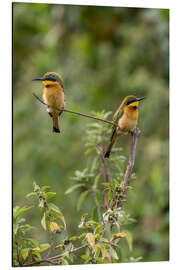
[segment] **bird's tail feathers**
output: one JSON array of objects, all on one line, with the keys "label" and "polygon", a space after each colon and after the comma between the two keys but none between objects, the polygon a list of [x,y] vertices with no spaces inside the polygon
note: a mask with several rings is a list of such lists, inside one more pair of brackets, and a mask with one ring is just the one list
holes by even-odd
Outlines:
[{"label": "bird's tail feathers", "polygon": [[112,134],[111,137],[110,143],[104,156],[105,158],[109,158],[110,156],[111,151],[114,144],[117,136],[116,135],[116,129],[114,129]]},{"label": "bird's tail feathers", "polygon": [[58,133],[60,133],[59,125],[58,120],[58,116],[54,115],[56,116],[53,116],[53,132]]},{"label": "bird's tail feathers", "polygon": [[104,156],[105,158],[109,158],[110,156],[110,152],[111,154],[112,147],[114,143],[114,141],[111,141]]}]

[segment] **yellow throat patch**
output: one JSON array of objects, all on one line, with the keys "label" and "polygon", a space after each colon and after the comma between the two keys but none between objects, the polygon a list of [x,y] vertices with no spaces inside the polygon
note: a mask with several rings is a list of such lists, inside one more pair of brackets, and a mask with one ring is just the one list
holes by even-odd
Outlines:
[{"label": "yellow throat patch", "polygon": [[138,107],[139,103],[138,101],[135,101],[131,103],[127,106],[129,107],[133,107],[134,106]]}]

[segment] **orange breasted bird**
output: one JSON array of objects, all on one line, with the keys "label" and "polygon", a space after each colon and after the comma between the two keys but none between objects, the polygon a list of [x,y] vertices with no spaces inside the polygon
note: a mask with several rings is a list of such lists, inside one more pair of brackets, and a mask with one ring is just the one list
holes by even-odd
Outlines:
[{"label": "orange breasted bird", "polygon": [[113,119],[114,123],[118,125],[113,127],[113,131],[110,139],[110,143],[104,156],[105,158],[109,158],[112,148],[115,142],[119,136],[126,134],[129,132],[132,133],[136,127],[138,120],[138,110],[139,102],[144,99],[144,97],[140,98],[136,98],[138,97],[131,95],[124,98],[124,99],[118,108],[113,117]]},{"label": "orange breasted bird", "polygon": [[42,81],[44,85],[44,90],[43,99],[46,104],[47,111],[52,118],[53,126],[53,132],[60,133],[59,125],[58,120],[62,112],[61,112],[56,109],[64,109],[65,100],[64,99],[64,92],[63,85],[61,77],[58,73],[52,72],[46,72],[43,77],[33,79],[33,81]]}]

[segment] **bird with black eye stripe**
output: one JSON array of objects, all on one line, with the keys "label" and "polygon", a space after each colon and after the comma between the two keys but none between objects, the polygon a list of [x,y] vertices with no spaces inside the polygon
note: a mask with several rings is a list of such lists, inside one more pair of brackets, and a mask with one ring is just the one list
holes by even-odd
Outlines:
[{"label": "bird with black eye stripe", "polygon": [[47,104],[46,109],[47,107],[47,111],[52,119],[53,125],[53,132],[58,133],[60,133],[59,124],[59,116],[61,115],[62,111],[58,111],[64,109],[65,102],[64,95],[64,90],[62,81],[61,77],[58,73],[52,72],[46,72],[43,77],[33,79],[33,81],[42,81],[44,85],[43,98],[44,102]]},{"label": "bird with black eye stripe", "polygon": [[129,132],[133,132],[136,127],[138,120],[138,116],[139,112],[138,111],[139,102],[144,99],[144,97],[140,98],[136,98],[138,97],[132,95],[125,97],[123,101],[115,113],[113,117],[114,123],[115,123],[119,126],[114,126],[113,129],[109,145],[106,152],[104,156],[105,158],[109,158],[112,148],[115,142],[119,136],[126,134]]}]

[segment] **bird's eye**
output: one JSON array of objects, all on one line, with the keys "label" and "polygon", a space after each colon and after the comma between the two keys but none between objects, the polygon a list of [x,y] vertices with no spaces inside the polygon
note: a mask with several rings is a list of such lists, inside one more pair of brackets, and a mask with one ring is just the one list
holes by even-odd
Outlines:
[{"label": "bird's eye", "polygon": [[51,76],[49,76],[49,78],[48,76],[46,80],[51,81],[56,81],[55,77]]},{"label": "bird's eye", "polygon": [[56,81],[55,77],[50,77],[50,80],[55,81]]},{"label": "bird's eye", "polygon": [[133,106],[134,109],[137,109],[137,106]]}]

